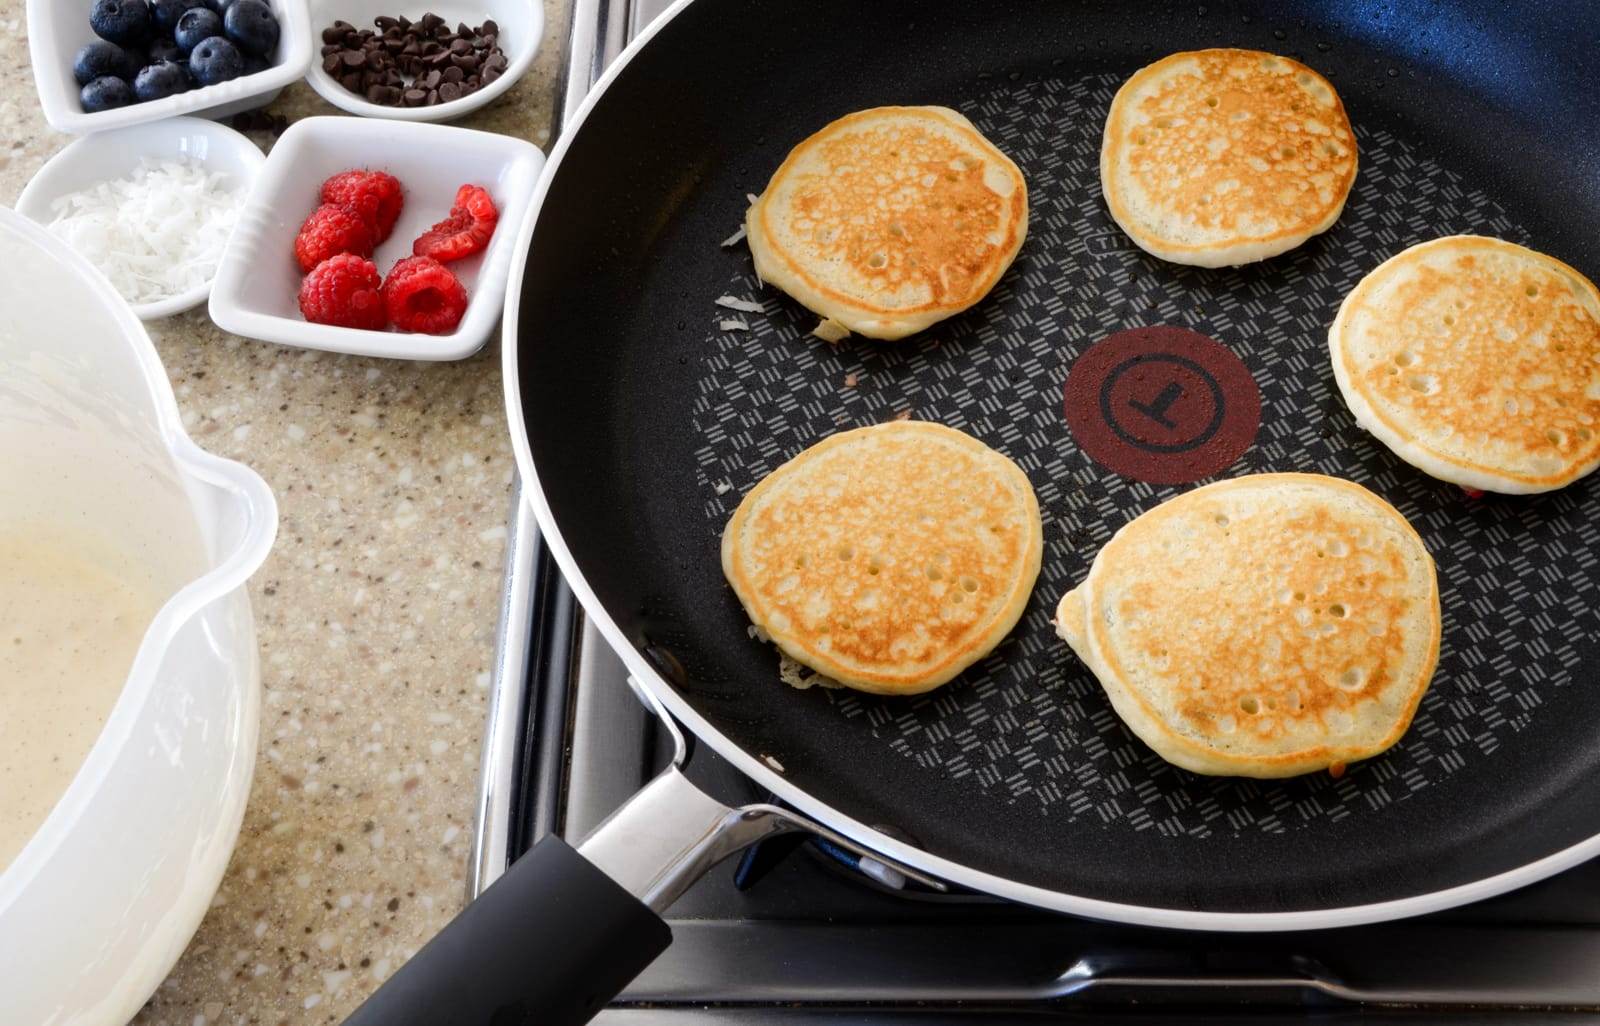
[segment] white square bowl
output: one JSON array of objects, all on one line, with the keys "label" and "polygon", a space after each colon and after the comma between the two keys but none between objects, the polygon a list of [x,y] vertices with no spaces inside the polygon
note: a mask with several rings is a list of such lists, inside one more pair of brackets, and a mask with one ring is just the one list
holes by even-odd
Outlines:
[{"label": "white square bowl", "polygon": [[306,75],[314,50],[306,0],[267,0],[280,23],[280,38],[269,69],[162,99],[94,113],[83,112],[79,98],[80,90],[73,76],[73,61],[78,49],[97,38],[89,26],[89,0],[26,0],[30,59],[41,107],[48,123],[59,131],[80,134],[125,127],[178,115],[201,113],[216,118],[270,103],[281,89]]},{"label": "white square bowl", "polygon": [[[209,312],[216,325],[236,334],[292,346],[366,356],[435,361],[461,359],[481,349],[500,319],[519,224],[525,215],[544,164],[544,155],[531,143],[503,135],[433,124],[331,116],[308,118],[293,124],[275,144],[249,195],[222,258],[212,289]],[[304,276],[294,258],[294,240],[304,219],[319,205],[319,187],[326,178],[354,167],[381,170],[400,180],[406,202],[393,233],[372,257],[382,275],[411,251],[413,240],[447,215],[459,185],[471,183],[487,188],[499,212],[496,230],[484,252],[449,265],[468,292],[468,309],[453,335],[436,335],[356,329],[306,322],[298,309],[298,292]]]},{"label": "white square bowl", "polygon": [[322,44],[321,32],[339,19],[361,29],[372,29],[375,16],[404,16],[419,21],[424,13],[435,13],[450,24],[479,25],[491,18],[500,26],[499,43],[509,65],[498,79],[469,96],[428,107],[393,107],[376,104],[347,89],[324,70],[320,56],[312,60],[306,79],[315,92],[338,108],[360,116],[416,121],[448,121],[458,119],[488,104],[508,90],[530,68],[544,35],[544,3],[540,0],[437,0],[418,2],[395,0],[311,0],[310,9],[318,54]]}]

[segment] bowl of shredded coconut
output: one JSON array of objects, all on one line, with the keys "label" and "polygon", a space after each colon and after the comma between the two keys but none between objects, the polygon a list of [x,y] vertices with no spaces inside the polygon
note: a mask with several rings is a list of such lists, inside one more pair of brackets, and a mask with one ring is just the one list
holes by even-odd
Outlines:
[{"label": "bowl of shredded coconut", "polygon": [[144,321],[164,318],[198,306],[207,299],[220,257],[265,157],[252,141],[224,125],[196,118],[176,118],[82,137],[67,146],[40,168],[16,202],[17,212],[44,226],[91,262]]}]

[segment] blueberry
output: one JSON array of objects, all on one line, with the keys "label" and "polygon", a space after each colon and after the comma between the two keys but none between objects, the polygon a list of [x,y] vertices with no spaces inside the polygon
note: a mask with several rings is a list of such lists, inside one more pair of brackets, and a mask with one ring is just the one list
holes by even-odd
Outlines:
[{"label": "blueberry", "polygon": [[186,54],[171,38],[160,38],[151,43],[148,50],[148,57],[145,64],[150,65],[163,61],[169,61],[181,64],[186,63]]},{"label": "blueberry", "polygon": [[95,34],[108,41],[124,46],[140,44],[150,36],[152,25],[151,11],[145,0],[95,0],[90,12],[90,25]]},{"label": "blueberry", "polygon": [[134,92],[126,80],[117,77],[105,76],[94,79],[82,87],[80,94],[81,103],[85,112],[92,113],[127,106],[135,101]]},{"label": "blueberry", "polygon": [[155,28],[161,32],[172,34],[183,14],[190,10],[205,7],[204,0],[150,0]]},{"label": "blueberry", "polygon": [[238,77],[243,71],[243,57],[237,48],[224,37],[211,37],[200,42],[191,53],[189,59],[189,70],[196,83],[201,86],[213,85]]},{"label": "blueberry", "polygon": [[220,15],[224,15],[234,0],[205,0],[206,6]]},{"label": "blueberry", "polygon": [[174,30],[174,39],[178,48],[185,54],[191,53],[198,44],[205,39],[223,35],[221,19],[213,12],[202,7],[189,10],[181,16]]},{"label": "blueberry", "polygon": [[278,21],[267,4],[261,0],[232,0],[223,19],[227,38],[233,42],[244,52],[264,56],[270,54],[276,46],[280,32]]},{"label": "blueberry", "polygon": [[[140,46],[124,46],[123,48],[128,57],[130,67],[134,73],[151,62],[146,49]],[[129,75],[130,82],[133,76]]]},{"label": "blueberry", "polygon": [[139,72],[134,84],[134,91],[138,101],[145,102],[161,99],[186,91],[189,86],[188,74],[180,65],[171,61],[163,61],[149,65]]},{"label": "blueberry", "polygon": [[96,78],[108,76],[126,79],[132,78],[136,70],[132,65],[127,51],[112,43],[101,40],[96,40],[85,45],[76,55],[73,67],[75,80],[81,87]]},{"label": "blueberry", "polygon": [[250,75],[267,70],[272,66],[266,58],[252,54],[243,54],[243,75]]}]

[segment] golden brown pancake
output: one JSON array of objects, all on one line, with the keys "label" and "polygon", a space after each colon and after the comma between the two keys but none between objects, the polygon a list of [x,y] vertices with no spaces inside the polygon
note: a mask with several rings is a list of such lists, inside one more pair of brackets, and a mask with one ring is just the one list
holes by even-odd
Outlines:
[{"label": "golden brown pancake", "polygon": [[1253,50],[1215,49],[1173,54],[1135,73],[1117,92],[1108,112],[1101,156],[1102,187],[1112,217],[1141,248],[1167,261],[1210,267],[1237,265],[1265,259],[1293,248],[1332,225],[1342,210],[1358,166],[1356,143],[1340,99],[1330,83],[1315,71],[1291,59]]},{"label": "golden brown pancake", "polygon": [[901,338],[972,306],[991,290],[1019,251],[1027,228],[1027,187],[1019,169],[960,113],[943,107],[882,107],[851,114],[832,122],[794,148],[747,213],[746,230],[757,274],[824,318],[821,334],[836,341],[846,331],[888,340]]},{"label": "golden brown pancake", "polygon": [[1061,599],[1056,629],[1098,678],[1116,710],[1132,731],[1167,761],[1197,773],[1271,778],[1296,775],[1369,757],[1393,745],[1407,728],[1436,665],[1440,635],[1439,597],[1434,565],[1420,538],[1398,511],[1376,495],[1348,481],[1310,474],[1261,474],[1224,481],[1184,493],[1125,524],[1097,556],[1085,581]]},{"label": "golden brown pancake", "polygon": [[1558,260],[1507,242],[1478,236],[1451,236],[1411,247],[1369,273],[1346,298],[1329,334],[1334,377],[1358,422],[1405,461],[1438,478],[1470,488],[1509,493],[1530,493],[1560,488],[1600,466],[1600,291],[1577,271]]},{"label": "golden brown pancake", "polygon": [[837,682],[866,692],[913,695],[939,686],[991,651],[1020,619],[1041,565],[1042,535],[1038,505],[1027,476],[1008,458],[960,431],[927,422],[897,421],[831,435],[772,472],[745,496],[725,530],[722,543],[723,571],[756,628],[771,638],[785,655]]}]

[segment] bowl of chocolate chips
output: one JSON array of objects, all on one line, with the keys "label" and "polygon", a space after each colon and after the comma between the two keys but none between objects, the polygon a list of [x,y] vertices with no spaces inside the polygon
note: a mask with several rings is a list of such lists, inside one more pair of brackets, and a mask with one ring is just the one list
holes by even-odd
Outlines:
[{"label": "bowl of chocolate chips", "polygon": [[317,93],[344,111],[363,116],[415,121],[450,121],[482,107],[507,91],[532,63],[544,30],[543,4],[521,0],[497,0],[475,3],[439,3],[426,10],[402,8],[390,0],[311,0],[310,13],[319,48],[307,78]]}]

